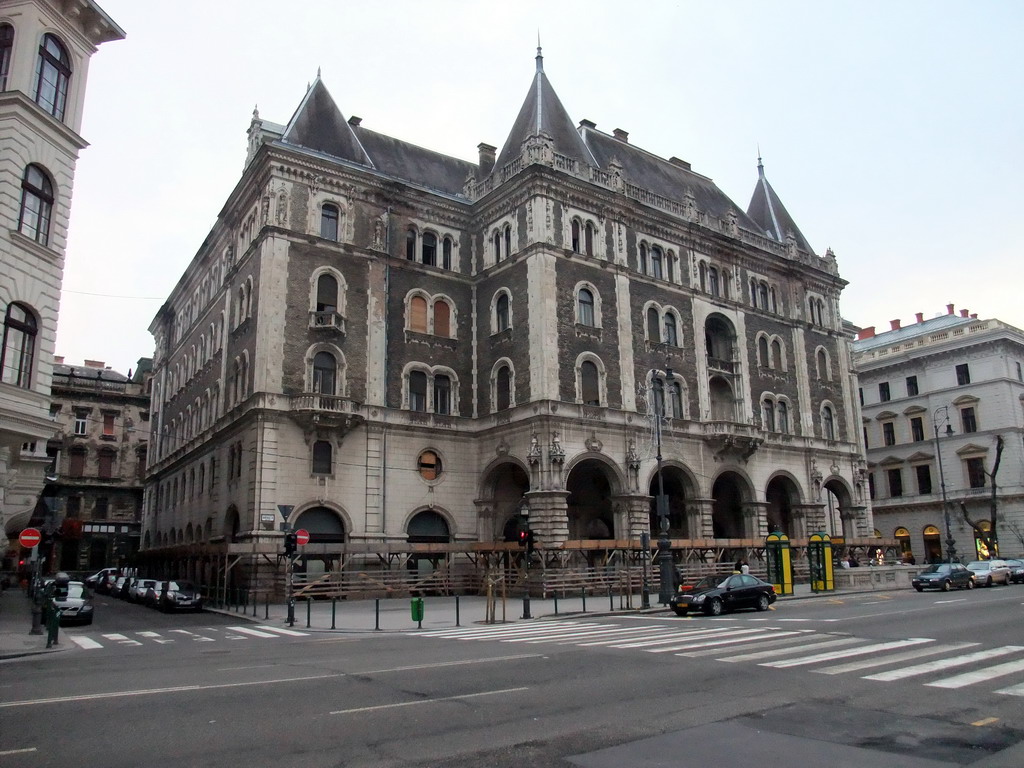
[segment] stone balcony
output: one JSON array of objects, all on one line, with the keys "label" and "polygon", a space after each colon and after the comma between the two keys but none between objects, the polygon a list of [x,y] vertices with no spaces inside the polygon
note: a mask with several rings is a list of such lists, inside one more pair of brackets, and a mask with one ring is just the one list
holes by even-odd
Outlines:
[{"label": "stone balcony", "polygon": [[364,418],[361,412],[361,404],[351,398],[317,393],[305,393],[291,396],[289,410],[292,417],[304,430],[319,429],[341,430],[343,435],[363,422]]}]

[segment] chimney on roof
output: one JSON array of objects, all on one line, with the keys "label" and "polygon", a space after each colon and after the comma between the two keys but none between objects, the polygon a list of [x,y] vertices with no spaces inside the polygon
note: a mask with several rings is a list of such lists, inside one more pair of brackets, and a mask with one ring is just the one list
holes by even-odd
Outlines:
[{"label": "chimney on roof", "polygon": [[482,176],[490,173],[494,165],[496,158],[496,147],[485,143],[478,144],[479,160],[479,165]]},{"label": "chimney on roof", "polygon": [[682,168],[687,170],[691,170],[691,164],[688,162],[677,157],[674,156],[669,159],[670,163],[674,165]]},{"label": "chimney on roof", "polygon": [[360,127],[362,118],[357,116],[352,115],[348,120],[349,125],[353,127]]},{"label": "chimney on roof", "polygon": [[890,321],[891,330],[895,331],[900,329],[901,323],[900,319],[895,319]]},{"label": "chimney on roof", "polygon": [[613,134],[614,138],[624,143],[628,143],[628,132],[622,129],[617,128],[613,130]]},{"label": "chimney on roof", "polygon": [[963,318],[968,318],[969,316],[969,310],[967,309],[961,309],[960,312],[960,316]]},{"label": "chimney on roof", "polygon": [[920,323],[924,322],[923,313],[924,312],[919,312],[915,314],[916,322]]},{"label": "chimney on roof", "polygon": [[63,364],[64,362],[64,357],[62,356],[54,356],[54,363],[57,364]]},{"label": "chimney on roof", "polygon": [[84,362],[84,366],[90,368],[98,369],[102,369],[105,367],[105,363],[102,361],[88,360],[87,358]]},{"label": "chimney on roof", "polygon": [[954,308],[954,304],[951,303],[946,305],[947,313],[947,315],[954,315],[955,313]]},{"label": "chimney on roof", "polygon": [[972,313],[970,316],[971,319],[978,319],[978,314],[976,313]]},{"label": "chimney on roof", "polygon": [[590,129],[596,129],[596,123],[588,119],[583,119],[579,121],[579,126],[583,128]]},{"label": "chimney on roof", "polygon": [[872,338],[876,335],[876,330],[874,326],[872,326],[861,329],[857,337],[858,340],[862,340]]}]

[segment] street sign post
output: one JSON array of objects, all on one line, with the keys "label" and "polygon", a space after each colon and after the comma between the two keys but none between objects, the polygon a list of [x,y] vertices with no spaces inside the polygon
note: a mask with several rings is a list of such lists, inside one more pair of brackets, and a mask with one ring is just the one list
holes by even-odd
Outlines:
[{"label": "street sign post", "polygon": [[309,543],[310,537],[308,530],[304,529],[299,529],[295,531],[296,543],[299,546],[303,546]]},{"label": "street sign post", "polygon": [[42,538],[41,532],[35,528],[27,528],[22,530],[19,536],[19,544],[25,548],[32,548],[36,546],[41,542]]}]

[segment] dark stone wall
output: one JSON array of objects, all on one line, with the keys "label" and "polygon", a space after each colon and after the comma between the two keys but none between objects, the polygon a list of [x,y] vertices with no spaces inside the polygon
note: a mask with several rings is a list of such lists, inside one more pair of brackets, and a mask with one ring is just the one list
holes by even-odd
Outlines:
[{"label": "dark stone wall", "polygon": [[[491,401],[490,388],[490,373],[496,361],[505,356],[512,361],[515,372],[515,402],[522,403],[528,399],[530,393],[529,338],[530,328],[527,261],[514,258],[482,276],[476,287],[478,317],[477,334],[480,341],[478,355],[479,390],[478,397],[480,415],[489,414],[495,406]],[[511,296],[511,327],[506,331],[492,335],[490,310],[492,298],[500,288],[507,288]]]}]

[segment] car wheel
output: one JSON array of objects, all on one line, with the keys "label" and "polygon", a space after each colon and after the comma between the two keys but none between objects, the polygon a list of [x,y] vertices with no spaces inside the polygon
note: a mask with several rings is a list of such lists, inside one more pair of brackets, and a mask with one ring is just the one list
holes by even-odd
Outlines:
[{"label": "car wheel", "polygon": [[941,589],[944,592],[948,592],[950,589],[950,585],[951,587],[950,581],[947,579],[942,582]]},{"label": "car wheel", "polygon": [[973,578],[970,578],[966,585],[967,590],[971,590],[975,588],[975,582]]},{"label": "car wheel", "polygon": [[723,610],[723,605],[721,600],[717,598],[713,598],[708,604],[705,610],[708,615],[713,616],[718,616],[722,614]]},{"label": "car wheel", "polygon": [[757,599],[755,606],[756,610],[760,612],[768,610],[769,606],[769,601],[767,595],[761,594]]},{"label": "car wheel", "polygon": [[920,593],[924,591],[924,590],[923,586],[915,586],[914,588]]},{"label": "car wheel", "polygon": [[992,587],[993,585],[993,581],[991,577],[992,576],[989,576],[986,581],[986,587]]},{"label": "car wheel", "polygon": [[687,609],[677,607],[672,609],[676,615],[680,617],[685,617],[687,614]]}]

